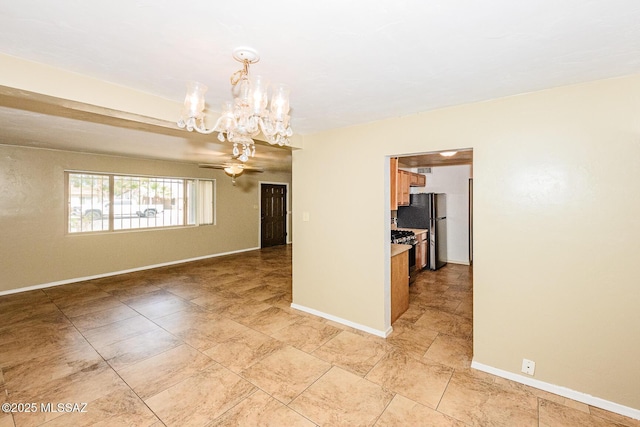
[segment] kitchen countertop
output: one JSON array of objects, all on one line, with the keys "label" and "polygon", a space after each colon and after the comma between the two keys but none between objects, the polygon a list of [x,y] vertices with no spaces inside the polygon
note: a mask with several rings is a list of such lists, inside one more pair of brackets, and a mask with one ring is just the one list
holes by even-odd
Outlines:
[{"label": "kitchen countertop", "polygon": [[412,247],[412,245],[400,244],[393,244],[392,242],[391,247],[391,257],[398,255],[410,250]]}]

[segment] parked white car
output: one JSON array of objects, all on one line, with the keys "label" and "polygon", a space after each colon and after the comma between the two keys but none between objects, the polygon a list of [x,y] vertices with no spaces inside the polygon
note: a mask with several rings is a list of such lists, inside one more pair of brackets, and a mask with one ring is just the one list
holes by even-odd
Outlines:
[{"label": "parked white car", "polygon": [[160,212],[162,212],[162,205],[139,205],[136,201],[125,199],[115,199],[113,205],[113,210],[110,209],[110,203],[104,204],[103,209],[93,207],[85,209],[84,210],[83,214],[85,218],[89,218],[94,220],[101,219],[104,215],[108,215],[110,211],[114,217],[145,217],[149,218],[154,217]]}]

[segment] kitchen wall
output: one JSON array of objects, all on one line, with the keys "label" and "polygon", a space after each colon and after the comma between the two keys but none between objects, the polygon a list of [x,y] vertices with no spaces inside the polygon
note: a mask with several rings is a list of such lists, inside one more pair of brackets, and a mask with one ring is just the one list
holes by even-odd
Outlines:
[{"label": "kitchen wall", "polygon": [[[237,186],[231,185],[231,179],[223,171],[199,168],[192,164],[49,150],[6,145],[0,145],[0,256],[2,266],[0,273],[0,293],[38,285],[48,284],[184,260],[259,247],[259,181],[291,183],[291,175],[287,173],[246,174],[237,179]],[[66,235],[64,170],[76,170],[179,177],[214,178],[216,182],[216,225],[195,227],[84,235]]]},{"label": "kitchen wall", "polygon": [[[449,262],[460,264],[469,264],[469,178],[471,178],[471,165],[458,165],[454,166],[432,167],[432,174],[426,174],[426,187],[411,187],[411,193],[447,193],[447,256]],[[417,173],[417,168],[411,170]]]},{"label": "kitchen wall", "polygon": [[[640,75],[576,85],[379,121],[305,136],[303,149],[293,153],[294,206],[293,306],[356,324],[377,334],[389,333],[389,156],[472,147],[474,151],[474,367],[573,391],[595,403],[640,416],[638,356],[640,352],[640,290],[637,267],[640,238]],[[536,362],[535,377],[525,377],[520,371],[523,357]]]}]

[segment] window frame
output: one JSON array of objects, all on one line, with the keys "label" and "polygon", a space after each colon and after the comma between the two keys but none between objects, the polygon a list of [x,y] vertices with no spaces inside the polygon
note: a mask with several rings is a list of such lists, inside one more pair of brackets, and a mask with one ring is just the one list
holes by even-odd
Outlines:
[{"label": "window frame", "polygon": [[[88,235],[162,230],[169,229],[190,228],[204,226],[217,226],[217,180],[213,178],[182,177],[139,174],[131,174],[68,169],[64,171],[64,192],[65,202],[64,217],[65,235]],[[129,228],[114,228],[115,216],[113,210],[115,195],[115,187],[114,183],[116,178],[136,178],[166,180],[181,180],[183,203],[182,224]],[[70,183],[72,175],[87,175],[107,177],[109,185],[107,202],[109,205],[108,226],[103,230],[71,231],[72,207]],[[198,191],[195,192],[195,219],[194,223],[189,223],[189,214],[188,207],[192,202],[189,198],[188,188],[190,181],[196,189],[200,186],[199,182],[211,182],[211,211],[212,223],[200,223],[200,195]]]}]

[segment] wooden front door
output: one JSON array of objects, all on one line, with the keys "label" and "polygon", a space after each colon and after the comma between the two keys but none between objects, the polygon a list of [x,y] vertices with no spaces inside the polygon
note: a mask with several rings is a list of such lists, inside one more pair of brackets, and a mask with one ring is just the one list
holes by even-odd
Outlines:
[{"label": "wooden front door", "polygon": [[261,184],[261,248],[286,244],[286,214],[287,210],[286,203],[286,186],[274,184]]}]

